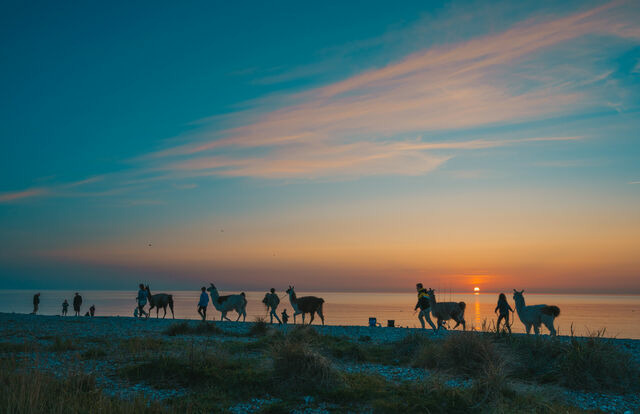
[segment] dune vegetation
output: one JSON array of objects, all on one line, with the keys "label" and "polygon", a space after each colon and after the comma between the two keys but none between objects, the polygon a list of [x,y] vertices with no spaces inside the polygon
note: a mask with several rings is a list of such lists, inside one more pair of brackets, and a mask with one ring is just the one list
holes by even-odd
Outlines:
[{"label": "dune vegetation", "polygon": [[[0,342],[0,406],[7,413],[66,412],[193,412],[242,412],[287,413],[314,409],[320,412],[371,412],[375,413],[416,412],[444,413],[461,412],[582,412],[584,407],[567,397],[567,393],[586,394],[593,392],[616,395],[636,395],[640,390],[640,370],[637,360],[610,341],[596,336],[587,338],[510,335],[500,332],[451,332],[436,336],[418,330],[394,341],[377,341],[366,335],[354,337],[328,335],[312,327],[297,325],[282,329],[259,320],[241,332],[226,330],[225,325],[192,321],[171,323],[154,335],[111,338],[89,336],[63,339],[57,336],[19,343]],[[51,369],[51,361],[63,357],[72,363]]]}]

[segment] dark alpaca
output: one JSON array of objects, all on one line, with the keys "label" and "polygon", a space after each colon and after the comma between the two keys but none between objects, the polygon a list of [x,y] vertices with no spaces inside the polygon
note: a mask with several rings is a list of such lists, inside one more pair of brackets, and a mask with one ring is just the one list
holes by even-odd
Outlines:
[{"label": "dark alpaca", "polygon": [[289,295],[290,303],[294,310],[294,324],[296,320],[296,315],[302,314],[303,325],[306,312],[307,313],[311,313],[311,318],[309,324],[313,322],[316,312],[321,319],[324,326],[323,307],[324,299],[312,296],[297,298],[293,287],[291,285],[286,291]]},{"label": "dark alpaca", "polygon": [[163,307],[164,311],[163,320],[166,316],[166,309],[168,305],[172,314],[172,318],[175,319],[173,305],[173,299],[172,295],[163,293],[152,295],[149,287],[147,284],[146,289],[150,305],[149,314],[154,307],[156,308],[156,313],[157,319],[159,316],[159,309]]}]

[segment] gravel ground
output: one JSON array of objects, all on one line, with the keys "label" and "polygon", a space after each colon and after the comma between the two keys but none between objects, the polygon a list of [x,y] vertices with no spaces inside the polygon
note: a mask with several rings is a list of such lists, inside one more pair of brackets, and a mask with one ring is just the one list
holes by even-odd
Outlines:
[{"label": "gravel ground", "polygon": [[[182,341],[186,344],[199,344],[210,341],[206,336],[183,336],[172,338],[162,334],[167,327],[183,320],[161,319],[138,319],[126,317],[66,317],[0,313],[0,342],[21,343],[38,343],[42,348],[37,352],[22,352],[14,354],[17,359],[27,359],[34,367],[61,377],[77,372],[82,372],[95,375],[97,384],[107,394],[127,399],[142,395],[152,400],[162,400],[186,394],[187,390],[179,389],[156,389],[144,383],[132,384],[117,375],[118,363],[123,364],[132,361],[125,356],[119,361],[77,358],[77,352],[49,352],[48,348],[56,337],[78,341],[100,338],[105,342],[135,337],[156,337],[168,341]],[[319,333],[345,337],[355,341],[382,343],[396,341],[411,333],[419,333],[428,337],[450,335],[447,331],[436,334],[429,330],[405,328],[375,328],[363,326],[313,326]],[[615,413],[640,412],[640,395],[614,395],[563,390],[564,396],[571,404],[584,409]],[[430,376],[427,370],[408,367],[365,363],[361,364],[338,364],[339,369],[348,372],[362,372],[380,375],[390,381],[420,381]],[[216,341],[252,341],[252,338],[237,336],[248,332],[252,324],[237,322],[215,322],[218,326],[231,336],[216,336]],[[255,412],[267,404],[278,400],[255,398],[230,408],[232,412]],[[640,361],[640,340],[624,339],[604,339],[612,342],[633,356],[636,361]],[[326,412],[330,407],[324,408],[313,402],[310,396],[306,407],[301,407],[299,412]],[[452,377],[446,385],[457,387],[470,387],[471,381]],[[285,332],[294,326],[273,326]],[[200,322],[190,320],[185,322],[195,325]],[[569,337],[559,337],[560,340],[569,340]]]}]

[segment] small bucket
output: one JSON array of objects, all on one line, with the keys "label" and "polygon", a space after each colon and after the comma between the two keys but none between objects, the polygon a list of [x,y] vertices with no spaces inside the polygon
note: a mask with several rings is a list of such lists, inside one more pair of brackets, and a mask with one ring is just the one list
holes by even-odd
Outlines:
[{"label": "small bucket", "polygon": [[388,320],[387,323],[387,327],[395,327],[395,320]]}]

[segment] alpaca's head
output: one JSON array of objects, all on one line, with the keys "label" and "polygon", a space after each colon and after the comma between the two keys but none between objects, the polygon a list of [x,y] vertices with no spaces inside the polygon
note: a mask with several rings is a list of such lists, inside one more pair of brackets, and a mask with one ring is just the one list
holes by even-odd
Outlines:
[{"label": "alpaca's head", "polygon": [[287,294],[295,293],[294,291],[294,287],[290,285],[289,285],[288,289],[286,291]]},{"label": "alpaca's head", "polygon": [[435,295],[435,291],[433,289],[429,288],[428,290],[427,288],[427,293],[429,297],[429,298],[433,298],[434,300],[436,299]]},{"label": "alpaca's head", "polygon": [[517,305],[524,304],[524,298],[523,294],[524,290],[518,291],[514,289],[514,291],[513,298],[516,304]]},{"label": "alpaca's head", "polygon": [[210,287],[206,289],[208,290],[207,291],[211,293],[211,292],[216,291],[217,291],[217,290],[213,283],[210,283]]}]

